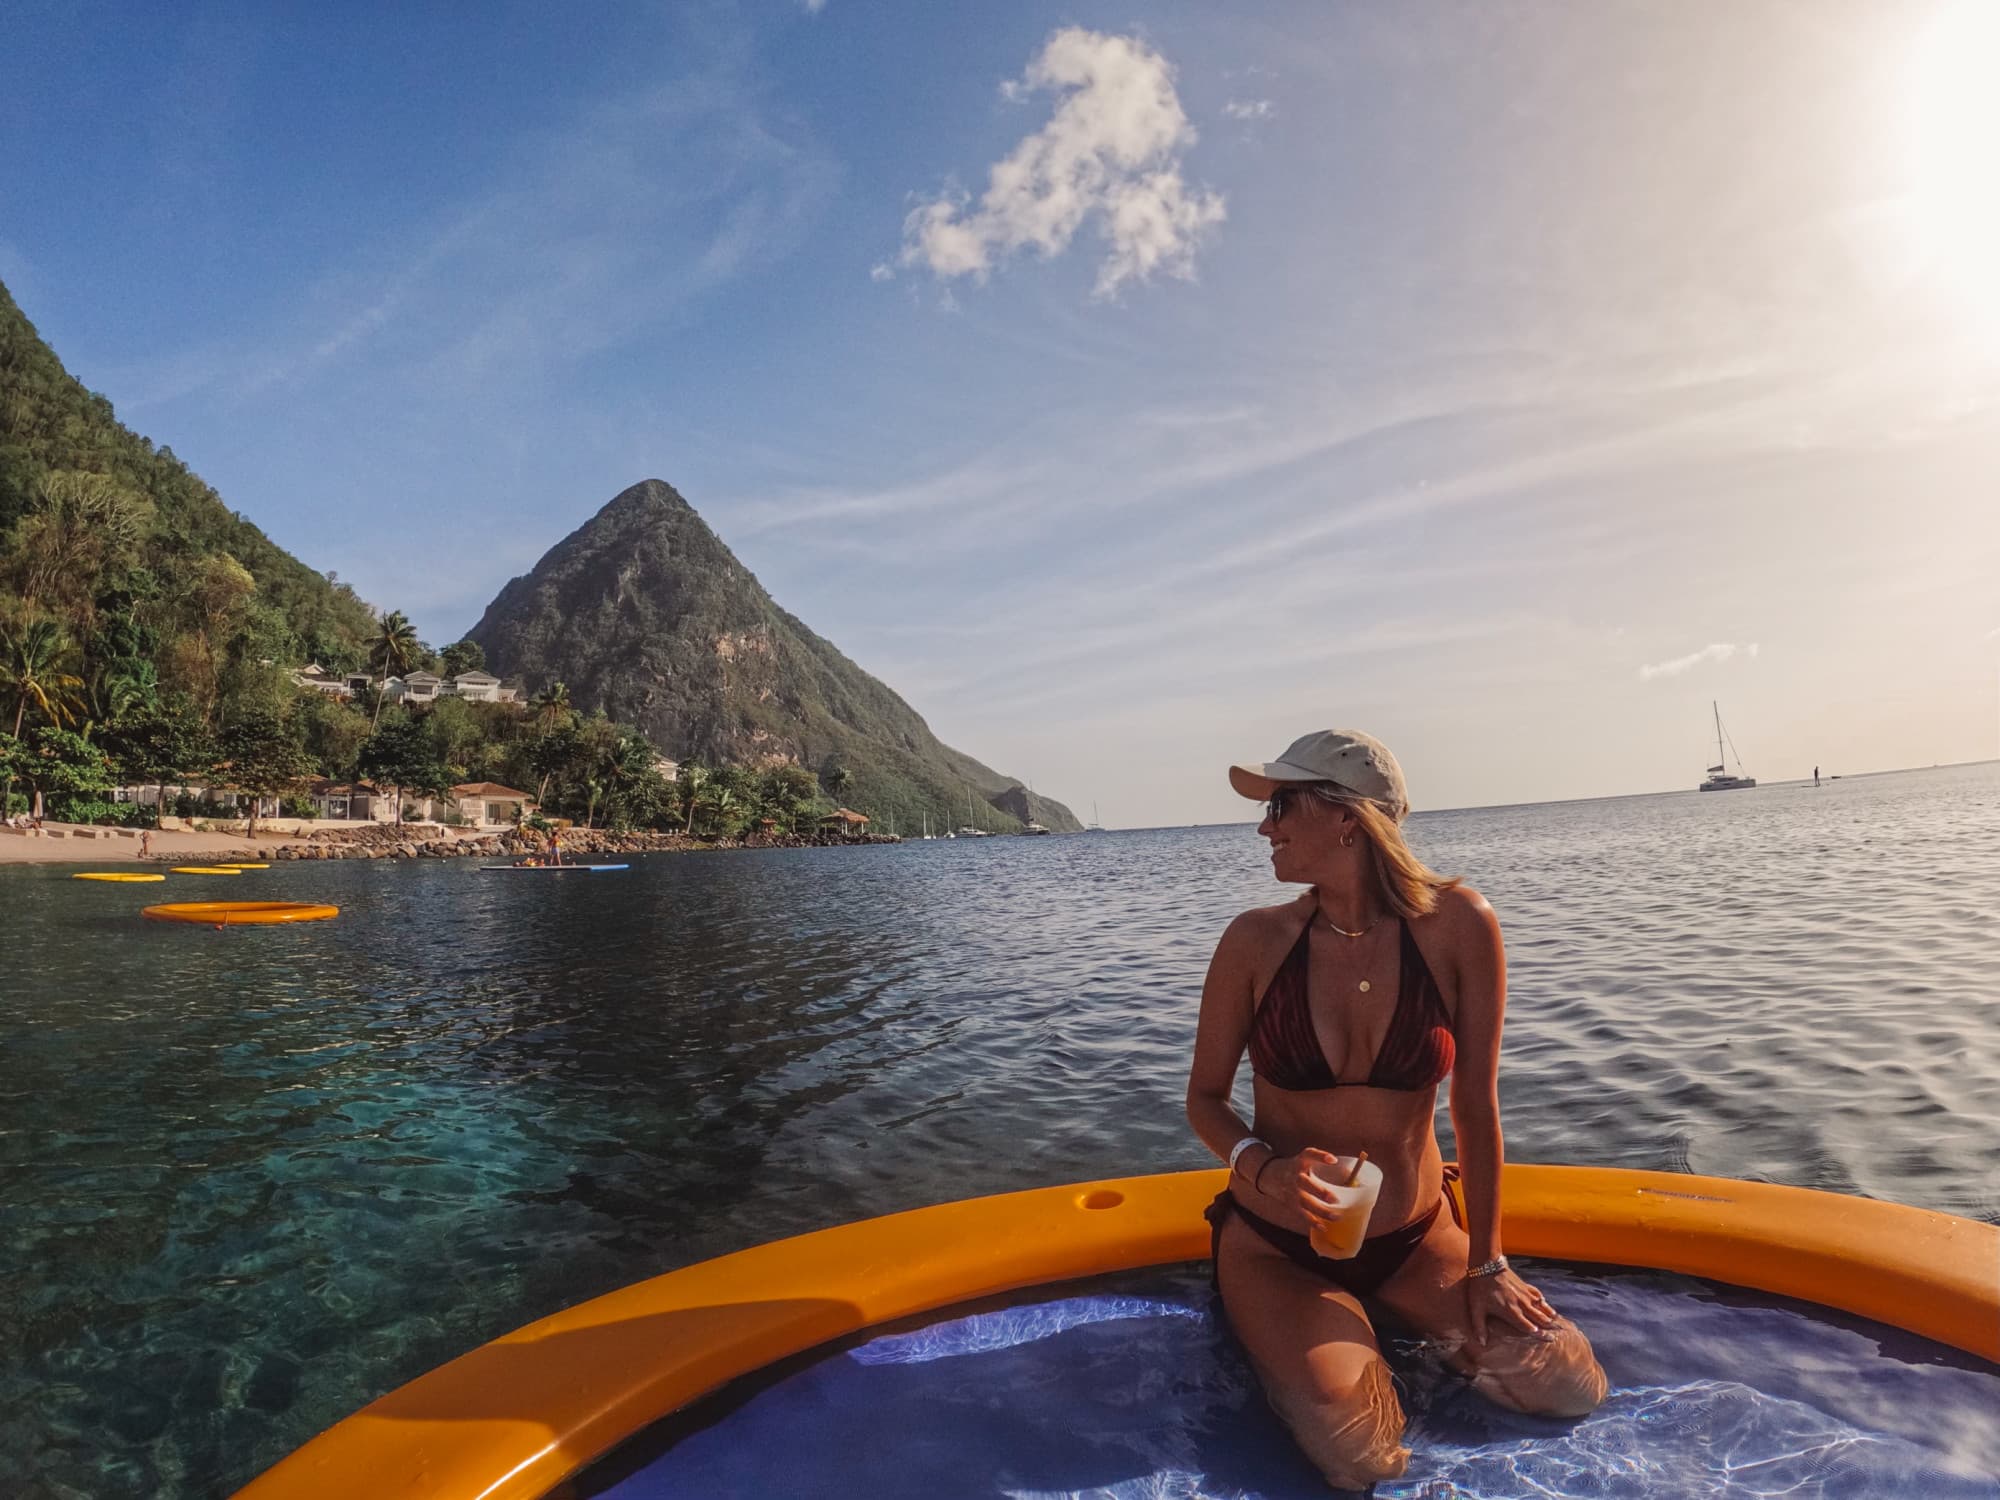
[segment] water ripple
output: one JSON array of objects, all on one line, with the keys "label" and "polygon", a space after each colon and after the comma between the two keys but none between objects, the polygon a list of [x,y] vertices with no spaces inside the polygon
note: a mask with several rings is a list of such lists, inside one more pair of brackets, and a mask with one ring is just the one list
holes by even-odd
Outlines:
[{"label": "water ripple", "polygon": [[[1208,1163],[1181,1114],[1199,988],[1213,939],[1234,912],[1281,896],[1248,828],[655,859],[599,884],[487,882],[468,864],[290,865],[257,876],[271,895],[341,904],[337,923],[221,933],[137,922],[135,897],[34,868],[1,870],[0,1190],[8,1225],[0,1264],[0,1492],[217,1495],[379,1392],[521,1322],[627,1281],[773,1237],[970,1194]],[[1471,876],[1498,908],[1509,938],[1510,1000],[1502,1090],[1511,1159],[1635,1166],[1777,1180],[2000,1218],[2000,766],[1792,787],[1416,816],[1411,837],[1434,865]]]}]

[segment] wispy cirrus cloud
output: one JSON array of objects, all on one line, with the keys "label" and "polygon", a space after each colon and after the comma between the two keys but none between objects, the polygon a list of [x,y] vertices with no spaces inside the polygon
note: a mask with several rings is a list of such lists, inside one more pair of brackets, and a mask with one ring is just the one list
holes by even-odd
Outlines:
[{"label": "wispy cirrus cloud", "polygon": [[1223,105],[1223,114],[1230,119],[1245,122],[1258,121],[1270,118],[1275,111],[1274,102],[1268,99],[1252,100],[1230,100]]},{"label": "wispy cirrus cloud", "polygon": [[663,328],[702,297],[789,252],[833,195],[841,169],[811,141],[769,124],[734,58],[723,55],[662,83],[593,101],[547,128],[521,132],[487,180],[342,251],[315,282],[304,285],[276,325],[120,372],[126,409],[138,412],[213,386],[234,402],[301,386],[350,361],[369,368],[368,384],[521,381]]},{"label": "wispy cirrus cloud", "polygon": [[[945,282],[965,275],[981,281],[1010,256],[1027,249],[1050,259],[1066,250],[1084,223],[1094,221],[1105,248],[1094,295],[1109,297],[1128,281],[1146,281],[1157,273],[1189,280],[1199,241],[1226,216],[1222,195],[1189,185],[1183,173],[1183,154],[1197,140],[1174,87],[1174,69],[1159,52],[1139,39],[1069,27],[1054,33],[1020,79],[1002,86],[1009,100],[1047,91],[1062,96],[1050,121],[990,169],[988,187],[976,204],[964,192],[948,191],[921,204],[907,216],[898,266],[924,269]],[[887,265],[875,268],[877,280],[888,276]]]},{"label": "wispy cirrus cloud", "polygon": [[1696,651],[1660,662],[1642,665],[1637,672],[1641,680],[1678,676],[1706,663],[1727,661],[1740,655],[1749,658],[1755,658],[1759,652],[1758,644],[1712,643]]}]

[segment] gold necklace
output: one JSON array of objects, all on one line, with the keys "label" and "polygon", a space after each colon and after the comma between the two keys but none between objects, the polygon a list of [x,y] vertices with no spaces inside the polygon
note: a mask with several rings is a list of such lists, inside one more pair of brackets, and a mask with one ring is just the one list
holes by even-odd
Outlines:
[{"label": "gold necklace", "polygon": [[[1365,936],[1383,920],[1379,916],[1358,931],[1350,931],[1340,927],[1329,919],[1322,910],[1317,913],[1320,922],[1329,929],[1350,940],[1355,940]],[[1357,991],[1365,994],[1371,991],[1371,982],[1364,976],[1357,984]]]},{"label": "gold necklace", "polygon": [[1366,936],[1381,921],[1380,916],[1358,931],[1350,931],[1340,927],[1331,921],[1322,911],[1319,915],[1320,921],[1329,929],[1351,940]]}]

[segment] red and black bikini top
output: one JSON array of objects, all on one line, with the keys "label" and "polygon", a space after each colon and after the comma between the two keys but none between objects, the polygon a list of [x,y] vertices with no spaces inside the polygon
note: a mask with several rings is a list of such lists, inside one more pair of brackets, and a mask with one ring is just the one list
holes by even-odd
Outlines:
[{"label": "red and black bikini top", "polygon": [[1387,1034],[1366,1079],[1336,1079],[1321,1047],[1308,1002],[1310,936],[1313,924],[1310,918],[1267,988],[1253,1018],[1248,1050],[1254,1073],[1288,1092],[1355,1086],[1410,1091],[1434,1087],[1450,1073],[1455,1061],[1455,1042],[1441,992],[1406,923],[1402,922],[1398,997]]}]

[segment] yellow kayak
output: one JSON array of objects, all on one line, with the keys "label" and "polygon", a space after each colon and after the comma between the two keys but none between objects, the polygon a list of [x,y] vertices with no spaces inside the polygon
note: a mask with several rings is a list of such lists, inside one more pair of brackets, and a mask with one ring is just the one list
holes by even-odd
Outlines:
[{"label": "yellow kayak", "polygon": [[294,902],[186,902],[143,907],[142,916],[151,919],[213,926],[264,925],[323,920],[338,916],[339,907],[327,904]]},{"label": "yellow kayak", "polygon": [[72,879],[80,880],[121,883],[140,883],[164,881],[165,875],[157,873],[120,872],[81,872],[71,875]]},{"label": "yellow kayak", "polygon": [[220,875],[236,875],[241,873],[239,869],[233,866],[189,866],[185,867],[172,867],[172,873]]},{"label": "yellow kayak", "polygon": [[227,865],[217,868],[227,868],[240,871],[244,870],[265,869],[270,867],[268,863],[233,861]]}]

